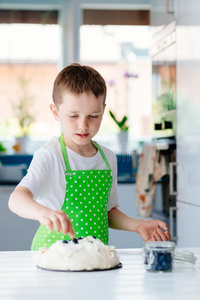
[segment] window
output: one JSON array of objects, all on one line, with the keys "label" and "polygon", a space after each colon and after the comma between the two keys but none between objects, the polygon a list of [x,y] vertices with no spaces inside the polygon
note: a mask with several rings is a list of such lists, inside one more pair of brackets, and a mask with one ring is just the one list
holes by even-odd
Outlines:
[{"label": "window", "polygon": [[[34,143],[34,148],[31,144],[31,153],[42,143],[36,141],[44,142],[54,134],[58,135],[60,131],[59,123],[53,121],[53,117],[48,107],[52,100],[52,86],[58,71],[57,65],[61,55],[61,28],[57,23],[58,11],[0,11],[0,38],[4,42],[0,48],[0,87],[1,95],[0,108],[3,113],[0,118],[0,140],[6,141],[7,145],[12,145],[16,137],[23,133],[19,125],[19,113],[22,119],[25,108],[24,100],[26,100],[28,112],[26,110],[28,129],[28,133]],[[130,128],[129,135],[129,150],[137,149],[138,142],[148,138],[151,133],[151,65],[148,52],[150,43],[149,18],[149,11],[124,11],[127,17],[121,17],[122,22],[125,18],[128,22],[127,25],[82,25],[80,29],[80,62],[91,65],[101,73],[106,81],[108,89],[106,111],[100,132],[97,137],[98,140],[117,152],[118,148],[116,138],[117,128],[108,112],[112,110],[118,119],[127,114]],[[91,24],[95,21],[91,18],[94,12],[84,10],[84,23]],[[112,24],[117,24],[119,17],[114,10],[112,16]],[[142,26],[131,25],[133,21]],[[104,24],[108,23],[108,18],[104,20]],[[104,11],[100,17],[105,16]]]},{"label": "window", "polygon": [[[6,141],[7,145],[11,145],[15,142],[14,138],[23,134],[27,134],[31,136],[32,140],[44,140],[57,133],[59,129],[59,125],[52,121],[53,116],[48,108],[52,100],[52,86],[58,71],[57,65],[60,58],[60,26],[55,22],[57,14],[53,13],[54,19],[50,18],[50,13],[46,12],[34,14],[34,12],[29,11],[29,13],[20,15],[20,12],[13,12],[15,17],[11,19],[12,13],[7,18],[7,23],[1,18],[2,23],[0,25],[0,38],[3,42],[0,48],[0,88],[1,96],[0,107],[1,111],[0,130],[0,139]],[[41,22],[39,22],[38,16],[40,16]],[[25,130],[23,127],[23,122],[25,125]],[[25,19],[25,23],[21,22]]]},{"label": "window", "polygon": [[149,55],[150,39],[150,30],[149,26],[141,26],[93,25],[82,25],[80,31],[80,56],[81,62],[92,66],[100,72],[106,81],[108,90],[107,97],[107,104],[105,114],[100,132],[97,136],[98,140],[113,150],[119,152],[116,134],[119,130],[109,115],[109,109],[116,115],[117,119],[121,120],[124,115],[128,115],[128,122],[130,127],[129,134],[128,152],[134,149],[138,149],[140,141],[150,139],[151,132],[151,63]]}]

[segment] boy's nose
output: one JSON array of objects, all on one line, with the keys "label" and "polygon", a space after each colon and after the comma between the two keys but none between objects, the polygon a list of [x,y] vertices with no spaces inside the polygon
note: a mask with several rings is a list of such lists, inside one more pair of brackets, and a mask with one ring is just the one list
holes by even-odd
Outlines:
[{"label": "boy's nose", "polygon": [[83,120],[80,120],[79,126],[80,130],[85,131],[89,128],[88,127],[87,120],[85,119],[81,119]]}]

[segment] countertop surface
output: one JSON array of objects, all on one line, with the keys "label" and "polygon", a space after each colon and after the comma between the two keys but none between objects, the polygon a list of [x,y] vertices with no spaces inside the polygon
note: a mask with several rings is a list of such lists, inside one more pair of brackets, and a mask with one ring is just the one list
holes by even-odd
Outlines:
[{"label": "countertop surface", "polygon": [[139,300],[143,299],[148,300],[200,300],[200,248],[191,248],[186,250],[192,251],[198,259],[194,267],[183,263],[175,264],[173,272],[167,273],[149,273],[143,267],[142,249],[123,249],[117,250],[118,254],[123,265],[121,269],[108,271],[82,272],[58,272],[41,270],[36,267],[34,261],[34,252],[30,251],[14,251],[0,252],[0,299],[6,300],[11,299],[18,299],[22,300],[33,299],[51,300],[58,299],[68,299],[72,300],[76,299],[99,300]]}]

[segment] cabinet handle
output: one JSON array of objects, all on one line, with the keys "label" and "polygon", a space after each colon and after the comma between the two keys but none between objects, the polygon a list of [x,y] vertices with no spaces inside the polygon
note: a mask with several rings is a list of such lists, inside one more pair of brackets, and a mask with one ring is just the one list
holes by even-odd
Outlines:
[{"label": "cabinet handle", "polygon": [[169,225],[170,225],[169,231],[171,236],[171,240],[177,240],[177,236],[174,236],[174,231],[173,216],[173,212],[177,210],[177,207],[173,206],[175,207],[170,207],[169,210],[169,223],[170,221]]},{"label": "cabinet handle", "polygon": [[169,174],[170,172],[169,177],[169,181],[170,179],[169,185],[170,191],[170,195],[177,195],[177,191],[174,190],[174,171],[173,173],[174,166],[177,166],[177,163],[176,162],[172,162],[170,163],[169,164]]},{"label": "cabinet handle", "polygon": [[174,14],[174,0],[166,0],[166,13],[169,14]]}]

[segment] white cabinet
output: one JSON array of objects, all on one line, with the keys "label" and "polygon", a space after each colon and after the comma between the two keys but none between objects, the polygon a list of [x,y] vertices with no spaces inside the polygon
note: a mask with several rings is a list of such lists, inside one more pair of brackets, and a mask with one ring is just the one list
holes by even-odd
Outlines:
[{"label": "white cabinet", "polygon": [[15,186],[0,186],[0,251],[8,251],[15,250],[13,251],[22,250],[30,250],[32,240],[39,225],[38,222],[22,218],[16,215],[9,210],[8,205],[8,201],[9,197],[13,190],[14,190]]},{"label": "white cabinet", "polygon": [[177,245],[180,247],[186,247],[190,246],[195,247],[199,247],[200,243],[200,236],[199,232],[200,220],[200,207],[188,204],[178,201],[177,204],[177,210],[178,214],[177,223],[177,237],[178,237],[177,241]]},{"label": "white cabinet", "polygon": [[152,0],[150,1],[151,5],[151,11],[150,18],[151,26],[162,26],[167,24],[174,20],[175,16],[175,0]]},{"label": "white cabinet", "polygon": [[[109,229],[109,244],[111,245],[115,245],[116,248],[139,248],[143,246],[143,241],[139,235],[135,233],[131,232],[117,230],[113,229]],[[135,184],[131,183],[129,184],[124,183],[122,184],[118,184],[119,200],[119,205],[120,205],[119,209],[126,214],[132,217],[137,218],[137,212],[135,206]]]}]

